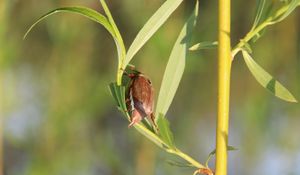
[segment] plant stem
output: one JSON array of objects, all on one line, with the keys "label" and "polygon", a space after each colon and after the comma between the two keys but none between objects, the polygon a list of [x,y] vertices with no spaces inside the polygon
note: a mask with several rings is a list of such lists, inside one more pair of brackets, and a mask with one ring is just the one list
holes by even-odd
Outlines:
[{"label": "plant stem", "polygon": [[[1,96],[0,103],[0,175],[3,175],[4,173],[4,158],[3,149],[4,145],[3,138],[3,130],[4,123],[3,125],[4,117],[3,107],[4,105],[4,101],[3,99],[4,95],[3,77],[4,79],[3,75],[4,71],[1,70],[0,73],[0,84],[2,84],[0,87],[0,98]],[[0,0],[0,20],[2,25],[0,31],[0,44],[4,43],[5,42],[1,41],[5,34],[7,30],[6,29],[7,20],[5,19],[8,19],[6,15],[7,14],[8,14],[5,7],[7,7],[8,3],[8,1],[2,1]],[[0,57],[4,57],[3,53],[0,53]],[[1,69],[2,68],[6,66],[1,65]],[[3,50],[1,50],[2,52],[5,50],[5,46]]]},{"label": "plant stem", "polygon": [[184,153],[178,149],[174,150],[175,149],[170,149],[166,151],[172,154],[174,154],[180,157],[188,162],[195,167],[200,169],[201,168],[206,168],[201,164],[199,163],[188,155]]},{"label": "plant stem", "polygon": [[247,33],[245,37],[242,39],[240,41],[233,49],[232,52],[232,58],[233,60],[235,56],[245,44],[246,43],[248,42],[261,31],[269,25],[274,24],[270,21],[277,18],[286,12],[288,8],[288,5],[281,7],[274,15],[273,15],[269,17],[254,29]]},{"label": "plant stem", "polygon": [[176,148],[171,148],[162,140],[155,134],[143,126],[144,125],[139,124],[135,124],[134,126],[139,132],[145,136],[150,140],[156,144],[158,146],[163,149],[167,152],[171,154],[173,154],[178,156],[185,160],[195,167],[198,168],[204,168],[204,165],[201,164],[192,158],[188,155],[184,153],[180,150]]},{"label": "plant stem", "polygon": [[0,117],[0,175],[3,175],[4,171],[3,170],[4,165],[2,164],[4,164],[3,159],[3,120],[1,116]]},{"label": "plant stem", "polygon": [[228,134],[229,112],[229,105],[230,83],[231,59],[230,33],[230,0],[219,0],[219,15],[218,38],[219,43],[218,52],[218,110],[217,122],[216,137],[216,175],[227,175],[227,150]]},{"label": "plant stem", "polygon": [[117,85],[120,86],[122,85],[122,76],[123,72],[121,68],[118,68],[117,72],[118,70],[117,75],[116,81],[117,79]]},{"label": "plant stem", "polygon": [[[0,175],[3,175],[4,173],[4,155],[3,146],[4,148],[3,134],[4,128],[3,130],[4,124],[3,124],[4,122],[4,113],[3,111],[4,101],[3,99],[4,95],[5,94],[1,93],[5,91],[3,89],[1,85],[0,90],[0,97],[1,95],[0,104]],[[0,71],[0,83],[3,83],[3,77],[1,76],[3,72]]]}]

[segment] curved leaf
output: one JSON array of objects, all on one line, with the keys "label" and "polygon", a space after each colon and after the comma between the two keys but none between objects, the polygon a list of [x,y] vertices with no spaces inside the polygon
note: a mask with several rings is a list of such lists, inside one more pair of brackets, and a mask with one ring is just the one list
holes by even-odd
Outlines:
[{"label": "curved leaf", "polygon": [[[213,156],[216,154],[216,149],[214,149],[214,150],[210,152],[207,159],[205,164],[206,166],[207,168],[208,166],[208,164],[210,160],[212,157]],[[227,146],[227,151],[234,151],[238,150],[238,148],[228,145]]]},{"label": "curved leaf", "polygon": [[168,18],[177,8],[182,2],[184,0],[167,0],[154,14],[147,22],[139,32],[129,48],[122,68],[125,69],[127,65],[131,60],[133,57],[140,49],[149,39],[164,23]]},{"label": "curved leaf", "polygon": [[280,22],[290,15],[300,4],[300,1],[298,0],[292,0],[288,5],[288,7],[286,11],[284,12],[286,13],[284,13],[276,19],[271,22],[270,24],[274,24]]},{"label": "curved leaf", "polygon": [[194,45],[189,48],[190,51],[193,51],[205,49],[212,49],[217,48],[218,44],[218,41],[203,41],[205,42],[201,42]]},{"label": "curved leaf", "polygon": [[249,54],[249,53],[243,50],[242,53],[247,66],[252,74],[255,78],[263,87],[267,89],[273,94],[277,97],[283,100],[290,102],[297,102],[297,101],[291,93],[281,84],[277,81],[267,72],[255,62]]},{"label": "curved leaf", "polygon": [[33,24],[31,26],[27,31],[24,36],[24,40],[25,39],[29,32],[40,22],[44,19],[56,13],[63,12],[75,13],[81,15],[90,19],[100,24],[110,33],[114,40],[117,49],[118,55],[118,65],[117,82],[119,86],[121,83],[122,74],[121,67],[123,61],[124,61],[126,53],[125,47],[121,36],[113,20],[108,8],[103,0],[101,0],[104,9],[106,14],[108,15],[109,19],[108,19],[104,16],[96,11],[92,9],[84,7],[64,7],[55,9],[49,12],[42,16]]},{"label": "curved leaf", "polygon": [[254,30],[259,23],[261,19],[263,12],[265,6],[266,0],[259,0],[259,4],[257,6],[255,19],[251,30]]},{"label": "curved leaf", "polygon": [[96,11],[95,10],[84,7],[61,7],[63,8],[58,8],[51,11],[50,11],[42,16],[33,24],[30,27],[25,34],[24,37],[25,38],[32,29],[40,22],[44,19],[56,13],[65,12],[67,12],[79,14],[92,20],[96,22],[101,24],[113,37],[116,37],[116,35],[112,27],[106,17]]},{"label": "curved leaf", "polygon": [[104,0],[100,0],[100,2],[103,8],[106,15],[107,15],[108,21],[109,21],[116,36],[116,39],[119,44],[120,48],[118,48],[118,50],[119,64],[120,68],[123,63],[126,55],[126,51],[124,43],[121,35],[114,20],[108,7]]},{"label": "curved leaf", "polygon": [[179,162],[179,161],[168,160],[167,163],[172,166],[181,167],[189,168],[193,168],[194,166],[188,163]]},{"label": "curved leaf", "polygon": [[125,87],[123,86],[118,86],[117,83],[110,83],[109,85],[109,89],[111,93],[111,94],[114,98],[120,110],[125,114],[126,118],[130,121],[130,117],[128,113],[124,111],[127,111],[127,109],[125,101]]},{"label": "curved leaf", "polygon": [[178,87],[184,71],[186,55],[188,50],[188,42],[190,41],[192,29],[193,29],[196,22],[196,20],[198,13],[198,2],[197,0],[196,6],[193,12],[189,18],[184,25],[174,45],[166,67],[161,86],[157,102],[156,110],[155,115],[161,114],[165,115],[175,95],[176,91]]}]

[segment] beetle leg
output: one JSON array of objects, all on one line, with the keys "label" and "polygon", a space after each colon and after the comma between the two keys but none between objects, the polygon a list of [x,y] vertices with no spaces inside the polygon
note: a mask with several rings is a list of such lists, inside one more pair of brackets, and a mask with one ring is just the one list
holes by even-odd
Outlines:
[{"label": "beetle leg", "polygon": [[151,113],[150,116],[151,121],[152,121],[154,126],[157,127],[157,126],[155,122],[155,117],[153,113]]},{"label": "beetle leg", "polygon": [[132,108],[128,109],[130,106],[131,108],[131,102],[129,98],[128,98],[126,99],[125,100],[126,105],[127,109],[127,110],[124,111],[126,112],[129,113],[127,112],[131,112],[134,110]]},{"label": "beetle leg", "polygon": [[158,127],[155,122],[155,117],[153,113],[151,113],[150,116],[151,124],[152,124],[154,129],[157,134],[159,130]]},{"label": "beetle leg", "polygon": [[141,115],[137,110],[133,109],[132,115],[131,122],[128,126],[129,128],[135,124],[141,121],[142,120],[142,116]]}]

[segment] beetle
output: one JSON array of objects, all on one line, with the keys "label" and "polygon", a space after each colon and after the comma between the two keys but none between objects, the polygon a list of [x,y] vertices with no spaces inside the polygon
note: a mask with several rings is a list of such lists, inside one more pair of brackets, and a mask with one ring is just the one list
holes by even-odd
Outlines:
[{"label": "beetle", "polygon": [[134,70],[133,73],[128,74],[124,70],[124,72],[130,79],[129,85],[128,88],[126,95],[126,100],[127,108],[131,115],[131,121],[128,127],[130,127],[139,122],[146,117],[148,117],[149,118],[152,125],[156,126],[154,119],[155,119],[153,112],[154,104],[154,88],[153,88],[151,80],[142,73],[138,71]]}]

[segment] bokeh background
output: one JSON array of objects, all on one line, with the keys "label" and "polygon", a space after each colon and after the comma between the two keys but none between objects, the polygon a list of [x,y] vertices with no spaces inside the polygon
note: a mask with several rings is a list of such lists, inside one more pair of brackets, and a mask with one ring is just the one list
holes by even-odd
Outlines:
[{"label": "bokeh background", "polygon": [[[97,0],[0,0],[0,89],[1,141],[4,157],[0,162],[4,164],[5,175],[157,175],[171,174],[175,175],[192,174],[193,169],[175,167],[168,164],[168,160],[181,160],[165,153],[133,129],[127,129],[128,123],[118,110],[108,90],[108,84],[115,79],[117,60],[116,50],[112,39],[101,26],[80,16],[69,14],[57,14],[40,23],[29,35],[26,40],[22,40],[23,35],[30,25],[41,15],[51,9],[63,6],[83,5],[102,12],[100,4]],[[300,175],[300,105],[284,102],[274,97],[259,85],[249,72],[243,61],[239,55],[233,63],[232,78],[230,132],[229,143],[240,150],[229,153],[229,175],[271,174],[276,175]],[[208,154],[215,146],[215,138],[217,79],[217,63],[216,50],[206,50],[197,52],[189,53],[185,72],[181,83],[167,116],[170,121],[177,146],[201,162],[205,161]],[[263,37],[253,47],[255,59],[290,90],[299,101],[300,97],[300,8],[284,21],[268,29]],[[169,20],[139,52],[132,63],[152,79],[157,95],[164,70],[171,50],[185,18],[194,5],[194,1],[185,1]],[[128,47],[139,30],[155,10],[162,4],[164,0],[134,0],[112,1],[106,0]],[[217,40],[217,1],[201,1],[198,22],[195,32],[193,42]],[[232,28],[233,46],[250,29],[255,10],[255,1],[241,1],[233,0],[232,5]],[[209,166],[214,167],[213,159]]]}]

